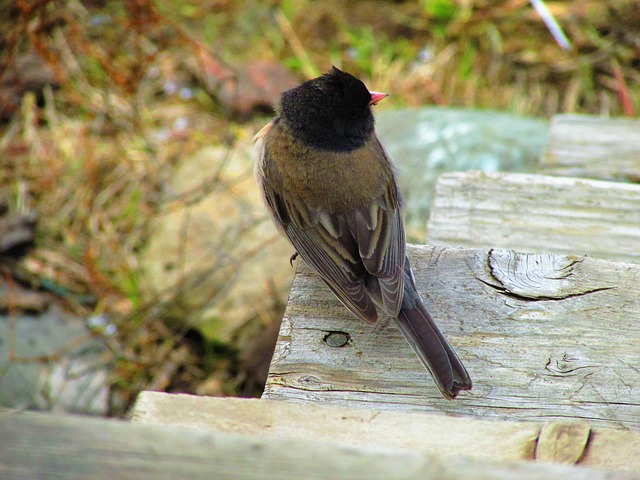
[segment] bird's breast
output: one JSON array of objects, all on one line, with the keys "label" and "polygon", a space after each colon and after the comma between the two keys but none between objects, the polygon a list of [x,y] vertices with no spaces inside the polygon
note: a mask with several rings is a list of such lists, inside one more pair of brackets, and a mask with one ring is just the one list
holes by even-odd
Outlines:
[{"label": "bird's breast", "polygon": [[392,168],[377,140],[373,137],[371,142],[367,142],[363,147],[351,151],[337,152],[321,150],[294,141],[282,142],[269,142],[270,155],[277,173],[279,186],[274,185],[276,189],[282,189],[285,197],[293,196],[301,199],[308,208],[328,210],[333,213],[344,213],[368,204],[374,199],[384,195],[394,181]]}]

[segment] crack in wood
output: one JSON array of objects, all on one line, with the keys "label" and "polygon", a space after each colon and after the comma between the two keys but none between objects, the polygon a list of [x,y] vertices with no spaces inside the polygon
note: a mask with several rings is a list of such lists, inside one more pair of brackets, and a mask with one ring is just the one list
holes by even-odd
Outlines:
[{"label": "crack in wood", "polygon": [[584,261],[584,257],[548,255],[543,254],[521,253],[510,250],[491,249],[486,258],[486,266],[491,278],[498,282],[498,285],[477,277],[484,284],[497,290],[502,294],[513,298],[530,301],[561,300],[595,293],[615,288],[611,286],[589,286],[588,281],[573,269]]}]

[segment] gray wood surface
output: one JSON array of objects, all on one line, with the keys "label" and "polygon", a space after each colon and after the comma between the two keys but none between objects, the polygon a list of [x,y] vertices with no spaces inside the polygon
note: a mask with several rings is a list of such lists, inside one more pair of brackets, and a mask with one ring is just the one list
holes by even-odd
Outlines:
[{"label": "gray wood surface", "polygon": [[581,419],[593,426],[640,430],[640,320],[640,266],[574,256],[520,255],[508,250],[482,250],[412,246],[409,251],[418,286],[429,309],[465,363],[473,379],[475,388],[452,401],[444,400],[392,321],[382,321],[374,328],[355,319],[305,265],[301,264],[294,280],[263,398],[303,402],[320,402],[344,406],[462,415],[472,418],[533,421]]},{"label": "gray wood surface", "polygon": [[540,423],[478,420],[439,415],[349,408],[309,403],[300,403],[251,399],[221,398],[154,392],[142,392],[137,399],[132,416],[132,422],[210,429],[219,432],[246,434],[255,437],[282,438],[319,441],[352,447],[394,448],[440,455],[456,455],[484,460],[502,461],[534,460],[609,469],[640,472],[640,432],[605,429],[593,429],[585,422],[554,422]]},{"label": "gray wood surface", "polygon": [[616,118],[575,115],[556,115],[552,120],[550,127],[548,145],[542,159],[540,169],[542,173],[578,177],[582,177],[633,182],[640,183],[640,119]]},{"label": "gray wood surface", "polygon": [[502,479],[545,480],[552,478],[601,480],[638,478],[633,473],[600,471],[586,468],[528,462],[496,464],[482,460],[459,457],[446,457],[394,449],[366,449],[298,439],[255,438],[243,435],[155,425],[133,425],[121,421],[45,414],[4,414],[0,415],[0,477],[4,480],[62,479],[66,480],[159,479],[271,480],[332,479],[412,480],[417,478],[439,480],[462,478],[473,480],[498,480]]},{"label": "gray wood surface", "polygon": [[550,176],[502,173],[461,172],[441,175],[436,186],[436,195],[428,224],[426,243],[434,245],[511,248],[523,252],[575,254],[628,262],[640,263],[640,185]]}]

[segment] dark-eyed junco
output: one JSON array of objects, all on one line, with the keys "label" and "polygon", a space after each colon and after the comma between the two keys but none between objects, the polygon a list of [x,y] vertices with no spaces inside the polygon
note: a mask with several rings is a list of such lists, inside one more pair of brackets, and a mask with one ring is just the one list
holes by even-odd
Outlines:
[{"label": "dark-eyed junco", "polygon": [[459,391],[472,389],[472,382],[465,368],[428,313],[419,295],[407,257],[400,197],[390,157],[376,136],[371,108],[387,94],[370,91],[359,79],[334,67],[329,72],[283,93],[276,117],[256,135],[256,177],[273,220],[293,245],[296,251],[353,314],[366,322],[376,323],[379,314],[394,318],[402,333],[433,377],[445,398],[454,399]]}]

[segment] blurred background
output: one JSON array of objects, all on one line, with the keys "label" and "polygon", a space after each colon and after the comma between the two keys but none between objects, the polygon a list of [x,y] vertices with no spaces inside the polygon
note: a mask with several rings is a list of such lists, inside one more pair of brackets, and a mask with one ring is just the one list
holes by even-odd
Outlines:
[{"label": "blurred background", "polygon": [[568,39],[556,38],[529,0],[306,1],[158,0],[143,1],[15,0],[0,3],[0,406],[17,409],[34,408],[123,416],[142,389],[210,395],[260,396],[294,270],[288,263],[293,250],[279,238],[267,219],[254,182],[251,138],[271,117],[280,92],[335,65],[361,78],[371,89],[391,93],[375,110],[380,134],[400,166],[402,187],[409,199],[409,236],[413,242],[422,241],[428,210],[422,173],[461,168],[526,171],[544,144],[548,118],[560,112],[633,117],[640,102],[640,9],[637,0],[585,0],[544,2]]}]

